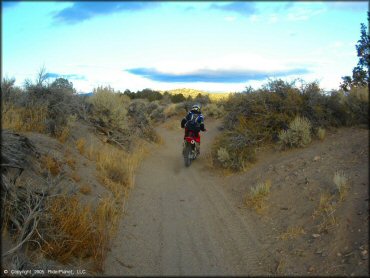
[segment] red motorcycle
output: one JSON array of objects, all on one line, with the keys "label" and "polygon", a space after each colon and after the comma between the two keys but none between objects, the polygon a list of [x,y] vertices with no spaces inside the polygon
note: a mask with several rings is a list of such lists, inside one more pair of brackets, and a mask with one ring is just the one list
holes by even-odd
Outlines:
[{"label": "red motorcycle", "polygon": [[189,167],[192,161],[196,159],[198,154],[197,146],[196,142],[200,144],[200,135],[196,136],[196,132],[189,130],[186,131],[186,136],[184,137],[183,150],[183,155],[186,168],[187,167]]}]

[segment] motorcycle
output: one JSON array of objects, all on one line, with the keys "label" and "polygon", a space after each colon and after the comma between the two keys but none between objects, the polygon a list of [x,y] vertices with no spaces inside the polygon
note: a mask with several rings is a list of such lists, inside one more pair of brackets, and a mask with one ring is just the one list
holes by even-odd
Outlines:
[{"label": "motorcycle", "polygon": [[183,150],[183,155],[186,168],[187,167],[189,167],[192,161],[196,159],[198,154],[196,142],[200,143],[199,142],[199,138],[198,140],[194,131],[189,130],[187,136],[184,137]]}]

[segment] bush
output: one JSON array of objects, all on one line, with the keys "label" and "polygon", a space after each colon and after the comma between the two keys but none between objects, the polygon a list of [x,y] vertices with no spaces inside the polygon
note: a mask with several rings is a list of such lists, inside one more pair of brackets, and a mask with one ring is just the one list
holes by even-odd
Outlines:
[{"label": "bush", "polygon": [[265,198],[269,195],[270,192],[271,182],[270,180],[266,180],[265,182],[258,182],[256,186],[251,188],[249,193],[246,195],[245,200],[245,204],[249,207],[254,209],[258,212],[261,212],[265,207],[264,202]]},{"label": "bush", "polygon": [[174,94],[170,96],[171,101],[174,103],[178,103],[186,101],[186,99],[183,94],[179,93],[181,94]]},{"label": "bush", "polygon": [[243,170],[248,162],[254,162],[256,158],[253,143],[250,138],[248,133],[227,132],[218,137],[215,142],[212,153],[214,162],[224,168],[228,168],[236,171]]},{"label": "bush", "polygon": [[203,114],[206,116],[208,116],[218,118],[222,117],[224,114],[225,113],[224,108],[222,105],[218,105],[214,103],[211,103],[207,105],[202,109]]},{"label": "bush", "polygon": [[169,118],[173,116],[178,115],[181,113],[182,113],[186,112],[184,107],[185,106],[180,103],[175,103],[177,104],[171,104],[164,108],[164,114],[166,118]]},{"label": "bush", "polygon": [[336,171],[334,175],[333,180],[334,184],[335,184],[338,191],[339,192],[340,200],[343,200],[346,193],[348,189],[349,180],[346,174],[342,171]]},{"label": "bush", "polygon": [[282,130],[279,134],[279,145],[283,148],[299,147],[303,147],[310,143],[311,141],[311,124],[306,118],[297,116],[290,124],[288,130]]},{"label": "bush", "polygon": [[221,148],[218,149],[217,154],[218,159],[222,164],[225,168],[229,166],[230,162],[230,156],[226,149],[221,147]]},{"label": "bush", "polygon": [[109,87],[99,87],[96,89],[94,89],[94,94],[87,100],[93,105],[92,110],[90,114],[93,120],[99,122],[102,126],[106,126],[114,128],[118,128],[123,130],[128,127],[127,113],[129,112],[127,110],[129,102],[129,97],[115,93],[113,89]]},{"label": "bush", "polygon": [[324,139],[326,135],[326,130],[320,127],[319,129],[318,127],[317,134],[317,135],[320,140],[324,140]]}]

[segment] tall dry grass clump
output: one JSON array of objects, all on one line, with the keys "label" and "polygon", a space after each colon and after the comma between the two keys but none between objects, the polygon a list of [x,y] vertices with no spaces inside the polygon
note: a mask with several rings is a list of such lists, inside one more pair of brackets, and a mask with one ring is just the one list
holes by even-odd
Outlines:
[{"label": "tall dry grass clump", "polygon": [[286,148],[299,147],[304,147],[311,142],[311,126],[310,122],[306,118],[297,116],[289,125],[289,130],[282,130],[279,134],[279,144],[282,149]]},{"label": "tall dry grass clump", "polygon": [[336,207],[334,202],[333,201],[333,196],[327,193],[324,193],[320,195],[319,205],[318,206],[315,210],[313,214],[313,218],[317,218],[319,219],[318,228],[318,232],[328,232],[331,230],[335,229],[335,228],[337,224],[337,220],[334,214],[336,210]]},{"label": "tall dry grass clump", "polygon": [[46,209],[49,214],[48,222],[43,223],[49,231],[46,235],[42,249],[50,258],[55,259],[63,263],[69,263],[75,258],[92,258],[95,270],[102,271],[104,262],[109,246],[109,241],[115,234],[120,213],[120,207],[116,206],[115,200],[109,197],[104,198],[100,200],[96,208],[94,208],[90,205],[82,205],[76,196],[59,196],[49,200]]},{"label": "tall dry grass clump", "polygon": [[75,145],[76,143],[76,148],[77,148],[80,154],[84,154],[85,152],[86,139],[82,138],[80,138],[76,141]]},{"label": "tall dry grass clump", "polygon": [[37,132],[44,133],[46,129],[47,110],[47,106],[29,107],[17,107],[9,103],[4,103],[2,110],[2,128],[9,129],[15,131],[32,131]]},{"label": "tall dry grass clump", "polygon": [[340,200],[344,200],[346,194],[348,190],[349,184],[349,179],[347,175],[342,171],[336,171],[333,178],[333,181],[339,193]]},{"label": "tall dry grass clump", "polygon": [[93,256],[96,243],[97,245],[97,236],[92,219],[92,206],[82,206],[77,197],[68,197],[57,197],[50,200],[47,206],[47,210],[50,215],[49,223],[48,223],[50,229],[45,240],[48,243],[44,245],[44,252],[52,258],[64,263],[70,262],[73,257],[87,258]]},{"label": "tall dry grass clump", "polygon": [[248,192],[245,198],[245,204],[249,207],[254,209],[258,212],[262,212],[266,207],[264,202],[267,196],[269,195],[271,186],[271,181],[269,180],[264,181],[266,182],[258,182],[256,186],[251,188],[249,194]]},{"label": "tall dry grass clump", "polygon": [[283,240],[294,239],[300,236],[305,234],[305,232],[302,226],[291,226],[293,227],[289,227],[286,232],[282,233],[279,237],[279,239]]},{"label": "tall dry grass clump", "polygon": [[58,162],[56,158],[50,155],[44,155],[40,157],[41,163],[41,167],[45,169],[54,176],[58,175],[61,171],[61,163]]}]

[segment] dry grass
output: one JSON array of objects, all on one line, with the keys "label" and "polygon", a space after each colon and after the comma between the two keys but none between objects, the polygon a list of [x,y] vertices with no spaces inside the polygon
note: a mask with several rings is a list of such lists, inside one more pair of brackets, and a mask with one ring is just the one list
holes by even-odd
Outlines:
[{"label": "dry grass", "polygon": [[42,168],[47,170],[54,176],[58,175],[61,171],[61,166],[57,159],[49,155],[44,155],[40,157],[41,162],[41,166]]},{"label": "dry grass", "polygon": [[328,232],[331,230],[335,229],[337,222],[336,218],[334,214],[336,210],[335,202],[333,202],[334,198],[334,196],[328,194],[328,193],[324,193],[320,195],[320,199],[319,204],[316,210],[314,211],[313,216],[315,218],[319,218],[318,231],[319,232]]},{"label": "dry grass", "polygon": [[72,174],[71,178],[77,183],[81,181],[81,178],[75,170]]},{"label": "dry grass", "polygon": [[279,239],[284,240],[290,239],[294,239],[301,235],[305,234],[305,232],[302,226],[291,226],[293,227],[289,227],[286,232],[282,233],[279,237]]},{"label": "dry grass", "polygon": [[134,173],[145,153],[145,150],[143,146],[136,146],[134,153],[130,154],[127,153],[122,150],[107,144],[99,147],[92,144],[88,147],[87,155],[90,159],[95,161],[99,177],[105,187],[113,193],[116,199],[121,199],[125,193],[134,183]]},{"label": "dry grass", "polygon": [[2,128],[11,130],[16,131],[33,131],[43,133],[46,131],[46,126],[45,124],[47,116],[47,107],[22,108],[16,107],[7,103],[3,103],[2,112]]},{"label": "dry grass", "polygon": [[345,197],[347,193],[349,186],[349,179],[346,174],[342,171],[336,171],[333,178],[333,181],[339,193],[339,196],[341,201],[344,200]]},{"label": "dry grass", "polygon": [[81,186],[80,185],[79,192],[81,193],[85,195],[86,195],[90,194],[92,190],[90,185],[86,184],[85,184]]},{"label": "dry grass", "polygon": [[51,216],[49,225],[52,230],[49,234],[50,238],[46,238],[47,244],[45,244],[43,249],[50,257],[63,263],[67,263],[74,257],[84,258],[93,256],[96,251],[97,235],[94,230],[94,226],[92,221],[92,210],[91,206],[82,206],[76,197],[56,197],[48,203],[47,209]]},{"label": "dry grass", "polygon": [[266,182],[259,182],[256,186],[251,188],[250,192],[246,195],[245,200],[245,204],[249,207],[254,209],[259,213],[263,212],[264,211],[266,207],[265,200],[269,193],[270,193],[271,181],[269,180],[264,181]]},{"label": "dry grass", "polygon": [[76,141],[76,146],[80,154],[84,154],[85,150],[86,140],[83,138],[81,138]]},{"label": "dry grass", "polygon": [[56,197],[48,203],[47,209],[51,216],[50,225],[51,230],[43,246],[43,250],[48,256],[65,264],[69,262],[74,258],[92,258],[94,263],[95,271],[103,271],[103,265],[109,245],[110,238],[115,234],[120,213],[120,209],[116,205],[114,200],[110,198],[105,198],[101,200],[95,210],[89,205],[85,206],[81,205],[77,197]]},{"label": "dry grass", "polygon": [[169,104],[164,110],[163,112],[165,116],[165,118],[169,118],[180,114],[182,113],[183,115],[185,112],[185,111],[181,104]]},{"label": "dry grass", "polygon": [[64,126],[66,127],[63,127],[61,131],[57,134],[57,138],[59,142],[64,143],[66,142],[69,137],[70,133],[70,130],[68,126]]},{"label": "dry grass", "polygon": [[76,166],[76,160],[69,156],[67,158],[66,156],[65,163],[73,170],[75,170]]}]

